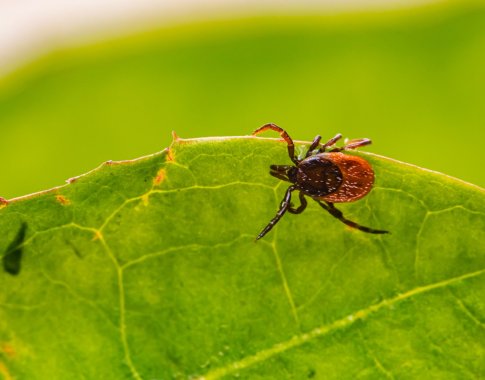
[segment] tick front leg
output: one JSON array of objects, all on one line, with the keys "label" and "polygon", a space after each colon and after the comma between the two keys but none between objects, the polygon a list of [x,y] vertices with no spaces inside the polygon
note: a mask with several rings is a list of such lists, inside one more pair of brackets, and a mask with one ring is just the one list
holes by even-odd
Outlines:
[{"label": "tick front leg", "polygon": [[340,210],[336,209],[333,203],[328,202],[324,202],[315,199],[316,202],[333,216],[345,224],[353,228],[355,228],[367,233],[380,234],[384,234],[389,233],[389,231],[383,230],[379,230],[364,226],[360,225],[355,222],[351,221],[343,216],[343,214]]},{"label": "tick front leg", "polygon": [[295,186],[290,186],[287,190],[283,199],[280,205],[280,209],[278,211],[276,215],[260,233],[256,238],[256,241],[260,239],[268,233],[275,225],[281,218],[283,216],[290,206],[291,197],[291,193],[295,190]]},{"label": "tick front leg", "polygon": [[293,208],[291,204],[290,205],[288,208],[288,212],[292,213],[293,214],[299,214],[303,212],[306,208],[307,204],[307,201],[303,193],[300,190],[299,195],[300,205],[297,209]]},{"label": "tick front leg", "polygon": [[308,149],[306,153],[305,157],[309,157],[311,154],[316,148],[319,144],[321,139],[321,136],[319,135],[317,135],[314,139],[312,143]]},{"label": "tick front leg", "polygon": [[280,127],[274,124],[270,123],[264,125],[257,129],[252,133],[253,136],[263,132],[267,130],[272,130],[278,132],[282,138],[286,141],[288,150],[288,153],[291,160],[296,164],[299,162],[294,153],[294,145],[293,141],[286,131],[284,130]]}]

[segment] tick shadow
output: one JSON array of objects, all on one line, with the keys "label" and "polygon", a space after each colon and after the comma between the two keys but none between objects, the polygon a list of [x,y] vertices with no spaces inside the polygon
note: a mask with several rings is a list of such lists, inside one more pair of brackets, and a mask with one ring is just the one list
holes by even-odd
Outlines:
[{"label": "tick shadow", "polygon": [[27,227],[27,223],[23,222],[20,227],[15,238],[11,243],[7,249],[5,254],[2,259],[4,271],[12,275],[18,275],[21,269],[21,264],[23,249],[23,241],[24,243]]}]

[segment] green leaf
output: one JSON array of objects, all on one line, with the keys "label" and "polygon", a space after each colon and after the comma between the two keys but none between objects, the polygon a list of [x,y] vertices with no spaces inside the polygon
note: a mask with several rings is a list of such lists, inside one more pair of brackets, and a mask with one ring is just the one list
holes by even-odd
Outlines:
[{"label": "green leaf", "polygon": [[369,195],[358,202],[338,205],[348,218],[369,227],[391,230],[391,235],[372,235],[347,227],[312,202],[302,215],[285,215],[275,229],[257,243],[253,240],[275,213],[288,185],[268,175],[269,164],[290,164],[284,143],[269,139],[246,137],[184,140],[176,139],[169,150],[133,161],[107,163],[63,187],[8,202],[0,209],[0,250],[5,270],[0,275],[0,372],[4,379],[150,379],[193,378],[298,379],[415,378],[464,379],[485,377],[485,198],[483,189],[446,176],[378,156],[361,153],[374,167],[377,182]]}]

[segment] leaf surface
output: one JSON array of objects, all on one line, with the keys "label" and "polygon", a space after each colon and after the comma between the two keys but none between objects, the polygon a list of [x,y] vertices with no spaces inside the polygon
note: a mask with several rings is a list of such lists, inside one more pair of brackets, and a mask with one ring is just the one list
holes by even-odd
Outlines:
[{"label": "leaf surface", "polygon": [[4,269],[0,275],[0,373],[5,379],[86,378],[138,379],[221,378],[270,379],[443,378],[463,379],[485,377],[485,197],[482,189],[446,176],[370,154],[354,153],[366,158],[376,171],[376,182],[369,196],[354,203],[337,205],[349,219],[371,227],[391,230],[391,235],[372,235],[348,228],[312,202],[302,215],[285,215],[275,229],[255,244],[254,238],[275,213],[288,185],[268,175],[269,164],[290,164],[284,144],[272,139],[246,137],[184,140],[176,139],[169,150],[133,161],[107,163],[63,187],[8,202],[0,209],[0,247]]}]

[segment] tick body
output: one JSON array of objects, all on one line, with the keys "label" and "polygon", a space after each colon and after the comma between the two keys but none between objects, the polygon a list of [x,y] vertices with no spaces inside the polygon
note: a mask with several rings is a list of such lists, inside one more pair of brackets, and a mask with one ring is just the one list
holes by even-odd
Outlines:
[{"label": "tick body", "polygon": [[[291,183],[276,215],[255,239],[258,240],[268,233],[287,211],[294,214],[298,214],[304,211],[307,205],[306,196],[310,197],[333,216],[349,226],[368,233],[381,234],[388,233],[388,231],[375,229],[363,226],[345,218],[342,213],[335,207],[334,203],[352,202],[361,198],[368,194],[372,188],[374,181],[374,171],[368,162],[362,158],[341,153],[345,151],[371,144],[370,139],[360,139],[351,141],[343,147],[337,148],[334,144],[343,137],[338,134],[324,144],[320,144],[321,136],[316,136],[302,160],[295,156],[293,141],[286,131],[274,124],[266,124],[254,131],[253,136],[268,130],[277,131],[286,142],[289,156],[294,165],[270,165],[270,174],[277,178]],[[293,191],[299,191],[300,206],[296,208],[290,203]]]}]

